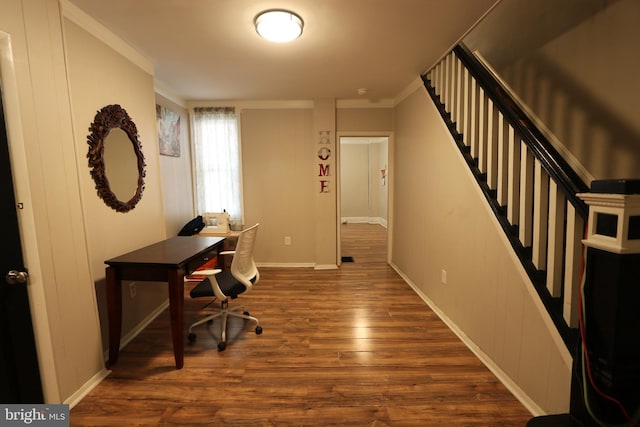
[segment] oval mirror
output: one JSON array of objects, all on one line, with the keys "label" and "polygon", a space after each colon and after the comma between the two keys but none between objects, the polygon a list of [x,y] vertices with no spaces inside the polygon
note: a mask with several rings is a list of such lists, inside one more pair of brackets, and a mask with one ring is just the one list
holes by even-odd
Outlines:
[{"label": "oval mirror", "polygon": [[136,194],[138,175],[137,162],[137,158],[127,135],[121,128],[115,128],[110,131],[105,140],[104,149],[105,173],[108,178],[111,190],[118,200],[128,200]]},{"label": "oval mirror", "polygon": [[145,165],[144,157],[138,135],[136,126],[127,113],[120,105],[109,105],[98,111],[89,129],[91,133],[88,137],[89,150],[87,156],[91,174],[94,181],[98,196],[103,200],[106,205],[119,212],[127,212],[133,209],[140,200],[144,189]]}]

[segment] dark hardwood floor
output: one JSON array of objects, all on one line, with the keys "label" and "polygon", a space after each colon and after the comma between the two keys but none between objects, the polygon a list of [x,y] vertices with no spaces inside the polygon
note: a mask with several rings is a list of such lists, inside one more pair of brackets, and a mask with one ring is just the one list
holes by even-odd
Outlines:
[{"label": "dark hardwood floor", "polygon": [[[175,370],[167,312],[163,313],[120,352],[120,360],[110,375],[71,410],[71,426],[155,426],[159,425],[262,426],[524,426],[530,414],[385,262],[386,230],[378,225],[343,224],[343,255],[355,258],[337,270],[321,271],[297,268],[261,268],[261,281],[252,291],[234,300],[260,319],[264,332],[256,336],[252,324],[234,318],[226,352],[217,352],[218,321],[207,330],[206,324],[199,327],[196,344],[186,345],[184,369]],[[185,318],[188,323],[198,320],[203,302],[185,299]]]}]

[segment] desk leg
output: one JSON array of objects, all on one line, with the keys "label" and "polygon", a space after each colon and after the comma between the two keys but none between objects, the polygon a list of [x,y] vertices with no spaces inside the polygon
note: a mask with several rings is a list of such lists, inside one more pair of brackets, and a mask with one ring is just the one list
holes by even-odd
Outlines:
[{"label": "desk leg", "polygon": [[121,281],[116,269],[112,267],[106,267],[106,288],[108,311],[109,339],[109,359],[108,364],[115,365],[118,360],[121,334],[122,320],[122,304]]},{"label": "desk leg", "polygon": [[177,370],[183,368],[184,358],[183,321],[184,291],[184,275],[181,269],[175,270],[170,270],[168,279],[170,307],[171,330],[173,342],[174,356]]}]

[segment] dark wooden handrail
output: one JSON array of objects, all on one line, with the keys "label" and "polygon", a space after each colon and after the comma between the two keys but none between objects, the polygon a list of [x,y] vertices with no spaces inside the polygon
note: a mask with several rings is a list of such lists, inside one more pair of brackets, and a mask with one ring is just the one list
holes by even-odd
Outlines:
[{"label": "dark wooden handrail", "polygon": [[502,85],[470,51],[463,44],[459,44],[452,50],[484,90],[486,95],[491,98],[495,105],[508,120],[534,155],[541,163],[546,172],[551,176],[581,217],[586,219],[588,215],[588,206],[576,195],[580,193],[589,192],[589,186],[579,177],[575,171],[558,152],[523,110],[514,101]]},{"label": "dark wooden handrail", "polygon": [[[588,206],[576,194],[590,191],[589,188],[569,165],[521,108],[516,103],[509,93],[491,73],[466,47],[459,45],[452,51],[467,69],[478,85],[484,90],[484,94],[492,100],[494,105],[523,140],[532,154],[537,159],[569,203],[575,208],[576,214],[586,221],[588,214]],[[450,131],[454,141],[471,170],[487,201],[532,283],[570,353],[575,357],[577,348],[578,336],[577,330],[569,326],[563,316],[563,297],[553,297],[546,285],[546,276],[543,270],[539,270],[533,263],[531,249],[523,245],[518,234],[517,226],[512,225],[507,217],[505,208],[498,202],[495,189],[490,188],[487,179],[487,174],[480,170],[478,159],[473,157],[470,148],[464,141],[465,135],[459,132],[440,96],[436,95],[435,86],[426,72],[422,77],[425,87]]]}]

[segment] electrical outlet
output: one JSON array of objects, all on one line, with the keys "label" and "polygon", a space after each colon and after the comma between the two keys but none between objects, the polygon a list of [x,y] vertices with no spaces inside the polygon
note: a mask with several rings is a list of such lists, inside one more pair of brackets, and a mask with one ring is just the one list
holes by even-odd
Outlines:
[{"label": "electrical outlet", "polygon": [[132,299],[136,296],[137,292],[136,284],[135,282],[131,282],[129,285],[130,298],[132,298]]},{"label": "electrical outlet", "polygon": [[288,246],[291,245],[291,236],[285,236],[284,240],[284,244]]},{"label": "electrical outlet", "polygon": [[442,284],[446,284],[447,282],[447,273],[445,269],[441,270],[441,282]]}]

